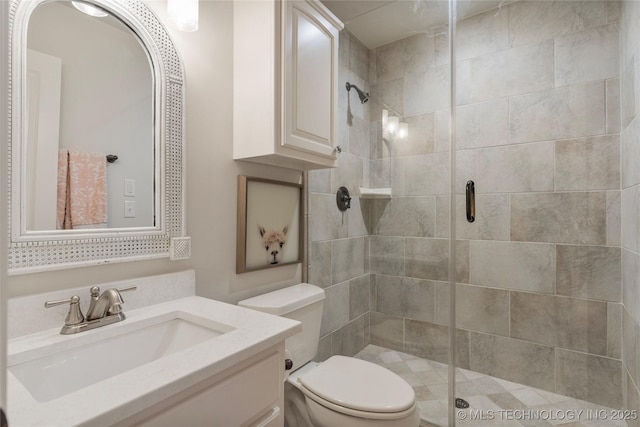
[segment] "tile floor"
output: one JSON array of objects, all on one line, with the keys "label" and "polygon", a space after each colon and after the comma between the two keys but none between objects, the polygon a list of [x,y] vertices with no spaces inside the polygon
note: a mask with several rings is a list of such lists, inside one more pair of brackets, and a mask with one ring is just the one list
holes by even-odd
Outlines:
[{"label": "tile floor", "polygon": [[[493,377],[464,369],[458,369],[456,379],[457,390],[456,395],[469,401],[470,409],[456,410],[457,417],[456,426],[520,427],[561,425],[565,427],[608,426],[627,426],[626,422],[612,419],[626,415],[616,410]],[[420,358],[407,354],[372,345],[368,345],[354,357],[373,362],[389,369],[404,378],[415,389],[417,402],[421,417],[421,427],[448,427],[447,411],[448,381],[448,368],[446,364]]]}]

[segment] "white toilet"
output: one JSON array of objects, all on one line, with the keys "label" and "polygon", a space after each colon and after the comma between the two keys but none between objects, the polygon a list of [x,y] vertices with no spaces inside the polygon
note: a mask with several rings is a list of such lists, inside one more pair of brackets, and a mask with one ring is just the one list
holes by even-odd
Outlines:
[{"label": "white toilet", "polygon": [[322,427],[366,427],[370,426],[399,427],[417,427],[420,421],[413,388],[396,374],[382,367],[366,361],[344,356],[334,356],[321,363],[311,362],[317,351],[325,295],[322,288],[304,283],[241,301],[237,305],[297,320],[302,323],[303,331],[285,341],[286,350],[294,365],[285,383],[285,425],[289,427],[307,426]]}]

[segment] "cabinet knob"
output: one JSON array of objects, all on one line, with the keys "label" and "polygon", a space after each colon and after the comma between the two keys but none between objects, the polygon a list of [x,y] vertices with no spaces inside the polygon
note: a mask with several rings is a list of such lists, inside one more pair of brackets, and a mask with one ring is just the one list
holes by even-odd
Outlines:
[{"label": "cabinet knob", "polygon": [[293,366],[293,361],[290,359],[285,359],[285,370],[291,370]]}]

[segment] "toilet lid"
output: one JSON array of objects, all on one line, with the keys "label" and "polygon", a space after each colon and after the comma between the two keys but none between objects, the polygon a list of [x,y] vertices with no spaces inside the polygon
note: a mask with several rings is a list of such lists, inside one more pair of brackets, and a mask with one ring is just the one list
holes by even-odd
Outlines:
[{"label": "toilet lid", "polygon": [[394,373],[373,363],[358,359],[340,356],[333,356],[309,372],[301,376],[299,380],[307,390],[332,403],[348,408],[361,411],[390,413],[403,411],[414,405],[415,395],[413,388],[405,381]]}]

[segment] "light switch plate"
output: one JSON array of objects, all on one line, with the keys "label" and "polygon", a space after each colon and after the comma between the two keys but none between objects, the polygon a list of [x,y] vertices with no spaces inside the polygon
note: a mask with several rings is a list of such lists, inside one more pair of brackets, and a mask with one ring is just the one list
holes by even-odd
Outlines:
[{"label": "light switch plate", "polygon": [[125,210],[124,215],[125,218],[135,218],[136,214],[135,205],[135,201],[132,201],[128,200],[124,202],[124,206]]},{"label": "light switch plate", "polygon": [[124,195],[127,196],[135,196],[135,180],[133,179],[126,179],[124,180],[125,184],[125,188]]}]

